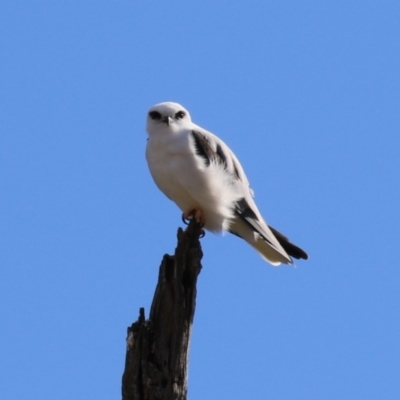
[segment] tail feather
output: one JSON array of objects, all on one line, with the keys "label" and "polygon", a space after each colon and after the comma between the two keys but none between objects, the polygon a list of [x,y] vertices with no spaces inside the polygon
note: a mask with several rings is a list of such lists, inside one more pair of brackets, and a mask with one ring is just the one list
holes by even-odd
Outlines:
[{"label": "tail feather", "polygon": [[289,238],[288,238],[281,233],[272,227],[270,225],[269,228],[277,239],[280,244],[283,248],[290,256],[295,258],[298,259],[302,259],[307,260],[308,258],[308,254],[303,250],[297,246],[290,242]]},{"label": "tail feather", "polygon": [[291,258],[281,246],[276,239],[276,245],[274,246],[269,242],[264,239],[255,229],[250,226],[240,218],[236,218],[231,224],[230,228],[230,232],[240,237],[252,246],[266,261],[275,266],[279,266],[281,263],[288,264],[292,264]]},{"label": "tail feather", "polygon": [[289,239],[275,229],[267,225],[258,210],[252,198],[243,198],[236,202],[235,211],[235,218],[230,221],[229,231],[241,237],[260,253],[262,257],[273,265],[288,264],[293,264],[291,256],[297,259],[308,259],[307,253],[289,241]]}]

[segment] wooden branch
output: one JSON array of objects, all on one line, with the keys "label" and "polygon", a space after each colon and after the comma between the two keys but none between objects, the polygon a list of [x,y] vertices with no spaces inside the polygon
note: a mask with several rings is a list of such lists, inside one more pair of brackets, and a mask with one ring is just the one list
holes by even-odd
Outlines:
[{"label": "wooden branch", "polygon": [[151,307],[149,319],[145,320],[144,308],[140,308],[139,319],[128,328],[127,349],[125,368],[122,379],[122,400],[186,400],[187,394],[187,382],[188,354],[191,330],[195,310],[196,298],[196,288],[197,278],[201,268],[202,251],[199,239],[203,232],[200,225],[193,219],[185,231],[179,228],[177,236],[178,244],[174,256],[164,255],[160,268],[158,281]]}]

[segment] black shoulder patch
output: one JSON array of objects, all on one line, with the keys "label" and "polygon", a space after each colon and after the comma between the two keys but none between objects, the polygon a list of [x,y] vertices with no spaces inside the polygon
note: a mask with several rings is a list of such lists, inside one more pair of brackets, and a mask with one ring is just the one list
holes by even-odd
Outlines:
[{"label": "black shoulder patch", "polygon": [[236,164],[235,160],[233,158],[232,162],[233,160],[233,164],[234,172],[237,178],[238,179],[240,180],[241,178],[239,174],[239,171]]},{"label": "black shoulder patch", "polygon": [[218,157],[221,164],[223,164],[227,169],[227,161],[225,153],[223,151],[221,146],[219,145],[217,145],[217,149],[216,153]]},{"label": "black shoulder patch", "polygon": [[206,166],[209,166],[212,160],[216,159],[216,154],[213,150],[208,140],[204,135],[197,131],[193,130],[192,131],[192,137],[193,137],[196,150],[196,154],[203,158],[205,162]]}]

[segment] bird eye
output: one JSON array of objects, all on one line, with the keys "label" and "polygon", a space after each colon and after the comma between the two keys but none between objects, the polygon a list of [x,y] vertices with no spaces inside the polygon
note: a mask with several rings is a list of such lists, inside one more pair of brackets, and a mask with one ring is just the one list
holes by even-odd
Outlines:
[{"label": "bird eye", "polygon": [[160,120],[161,118],[161,114],[157,111],[150,111],[149,114],[150,118],[154,120]]},{"label": "bird eye", "polygon": [[182,111],[178,111],[175,115],[176,120],[177,119],[181,119],[184,118],[185,114],[186,113]]}]

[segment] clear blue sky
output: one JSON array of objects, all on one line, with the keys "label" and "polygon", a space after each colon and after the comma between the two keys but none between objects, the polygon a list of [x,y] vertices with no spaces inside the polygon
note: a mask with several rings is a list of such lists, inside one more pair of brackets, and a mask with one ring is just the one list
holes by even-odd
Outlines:
[{"label": "clear blue sky", "polygon": [[256,192],[256,200],[267,221],[309,252],[310,260],[291,267],[272,268],[237,237],[207,234],[202,241],[204,255],[190,355],[189,400],[251,399],[308,400],[400,399],[400,296],[399,292],[400,160],[400,3],[393,1],[102,1],[4,1],[0,4],[0,322],[0,398],[9,400],[32,399],[118,399],[124,362],[126,327],[137,318],[139,306],[149,309],[162,255],[174,251],[177,227],[182,225],[178,208],[158,191],[149,174],[144,156],[146,142],[145,123],[147,108],[161,101],[177,101],[189,109],[195,122],[220,135],[238,155]]}]

